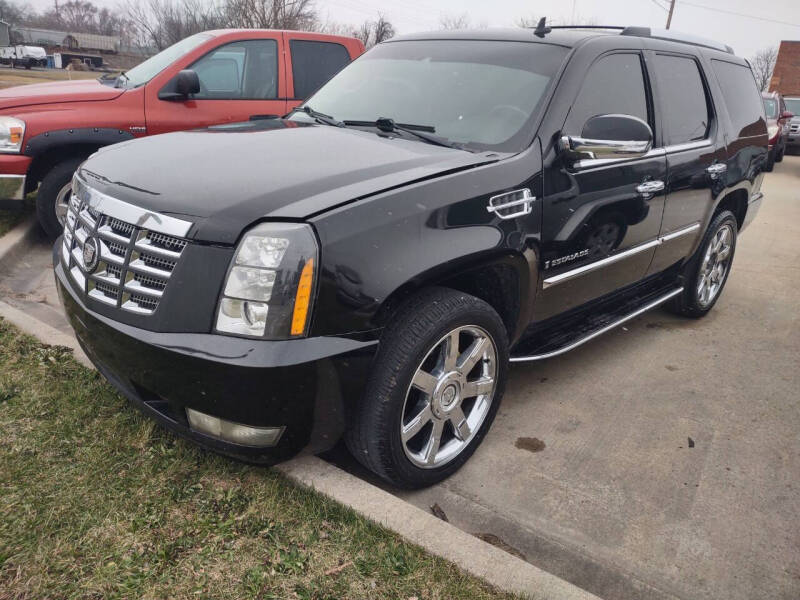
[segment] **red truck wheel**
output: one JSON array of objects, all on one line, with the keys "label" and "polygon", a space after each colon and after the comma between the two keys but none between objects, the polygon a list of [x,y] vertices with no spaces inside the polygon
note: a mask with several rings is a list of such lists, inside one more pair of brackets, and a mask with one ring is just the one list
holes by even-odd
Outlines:
[{"label": "red truck wheel", "polygon": [[84,158],[71,158],[56,164],[45,176],[42,181],[37,194],[36,203],[37,216],[42,227],[51,239],[55,239],[62,233],[66,216],[66,211],[71,193],[71,183],[73,175],[79,165],[83,162]]}]

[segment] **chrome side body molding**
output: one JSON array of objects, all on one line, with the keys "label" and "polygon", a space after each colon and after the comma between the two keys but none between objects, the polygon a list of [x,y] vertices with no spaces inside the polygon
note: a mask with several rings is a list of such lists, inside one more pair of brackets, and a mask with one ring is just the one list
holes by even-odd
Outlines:
[{"label": "chrome side body molding", "polygon": [[570,351],[611,330],[662,304],[674,297],[683,292],[683,286],[670,291],[645,305],[605,326],[590,333],[583,337],[556,350],[542,354],[527,356],[512,356],[509,362],[525,362],[542,360],[560,355]]},{"label": "chrome side body molding", "polygon": [[551,277],[544,279],[543,284],[543,289],[556,285],[575,278],[595,270],[615,263],[679,237],[692,233],[700,229],[700,224],[697,223],[664,235],[653,240],[640,244],[622,252],[617,253],[600,260],[590,263]]}]

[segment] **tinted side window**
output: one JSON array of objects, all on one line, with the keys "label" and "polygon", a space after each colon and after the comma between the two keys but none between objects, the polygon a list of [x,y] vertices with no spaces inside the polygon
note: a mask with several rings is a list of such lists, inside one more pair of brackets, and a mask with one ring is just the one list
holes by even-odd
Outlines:
[{"label": "tinted side window", "polygon": [[641,60],[639,54],[612,54],[599,59],[591,67],[568,117],[566,131],[570,135],[580,135],[587,120],[594,116],[606,114],[623,114],[635,116],[649,123],[644,79]]},{"label": "tinted side window", "polygon": [[277,59],[277,42],[273,40],[248,40],[223,45],[196,61],[191,68],[197,73],[201,86],[201,92],[195,95],[194,99],[240,99],[255,100],[272,99],[277,97],[278,66]]},{"label": "tinted side window", "polygon": [[350,62],[350,57],[345,47],[336,43],[299,40],[290,40],[290,46],[292,57],[292,69],[294,84],[294,96],[298,99],[304,99],[308,97],[331,78],[335,74]]},{"label": "tinted side window", "polygon": [[722,90],[723,98],[728,110],[734,129],[734,134],[740,137],[760,135],[765,132],[764,109],[761,97],[752,74],[749,68],[724,61],[712,60],[712,65]]},{"label": "tinted side window", "polygon": [[705,139],[709,130],[710,117],[705,89],[697,62],[691,58],[657,54],[654,60],[654,64],[663,123],[665,144],[672,145]]}]

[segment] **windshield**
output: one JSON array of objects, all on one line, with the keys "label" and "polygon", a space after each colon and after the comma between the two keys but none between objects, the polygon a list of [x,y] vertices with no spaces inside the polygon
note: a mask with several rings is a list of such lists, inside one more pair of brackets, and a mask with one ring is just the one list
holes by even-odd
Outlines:
[{"label": "windshield", "polygon": [[143,85],[149,81],[168,66],[212,37],[211,35],[200,33],[186,38],[167,48],[161,52],[151,57],[118,77],[115,85],[119,87],[131,88]]},{"label": "windshield", "polygon": [[784,102],[788,111],[793,113],[795,115],[800,116],[800,98],[784,98]]},{"label": "windshield", "polygon": [[764,99],[764,104],[767,117],[773,119],[777,118],[777,103],[775,99]]},{"label": "windshield", "polygon": [[[399,125],[425,126],[427,131],[457,144],[480,150],[520,151],[529,143],[533,133],[529,125],[536,115],[548,85],[567,53],[567,48],[552,45],[523,42],[427,40],[385,43],[376,47],[344,69],[305,103],[319,112],[343,121],[375,122],[379,118],[389,118]],[[299,121],[312,121],[314,117],[305,113],[297,113],[291,117]]]}]

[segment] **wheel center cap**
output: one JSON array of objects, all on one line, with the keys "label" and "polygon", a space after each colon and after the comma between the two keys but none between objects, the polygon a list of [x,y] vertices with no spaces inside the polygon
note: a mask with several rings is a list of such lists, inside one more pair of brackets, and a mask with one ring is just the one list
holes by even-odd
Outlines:
[{"label": "wheel center cap", "polygon": [[442,393],[441,401],[444,408],[448,408],[455,402],[457,395],[457,391],[455,385],[451,384],[446,387]]},{"label": "wheel center cap", "polygon": [[431,405],[434,414],[439,418],[444,418],[445,414],[458,405],[460,401],[461,386],[459,381],[453,376],[447,376],[442,378],[433,395]]}]

